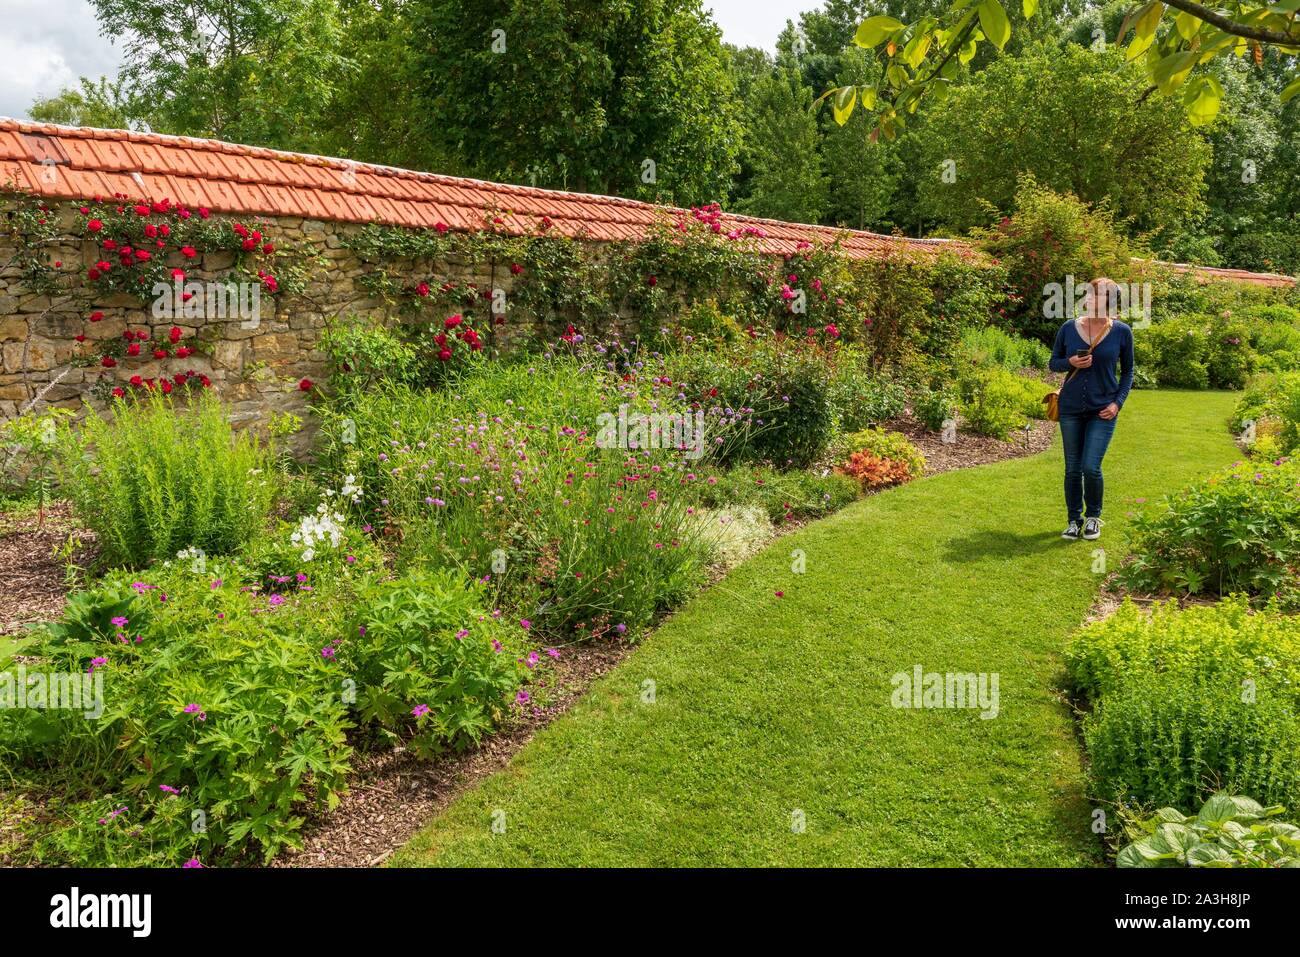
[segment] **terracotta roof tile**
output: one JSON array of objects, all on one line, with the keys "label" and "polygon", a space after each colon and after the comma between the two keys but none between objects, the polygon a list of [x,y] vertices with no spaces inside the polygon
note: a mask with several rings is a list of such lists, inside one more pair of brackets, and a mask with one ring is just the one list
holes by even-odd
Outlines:
[{"label": "terracotta roof tile", "polygon": [[[441,222],[456,230],[479,229],[487,212],[497,212],[507,233],[530,231],[547,215],[559,234],[603,240],[636,240],[664,214],[680,215],[684,212],[633,200],[487,182],[188,137],[36,124],[0,118],[0,186],[7,182],[42,195],[76,198],[122,193],[134,199],[163,199],[237,215],[283,215],[353,223],[382,222],[426,229]],[[764,230],[755,247],[774,254],[794,252],[800,241],[829,242],[839,238],[849,256],[873,257],[897,250],[915,250],[929,255],[945,249],[964,255],[976,255],[965,243],[914,239],[723,214],[723,232],[751,225]],[[1279,286],[1295,284],[1290,277],[1173,264],[1174,269],[1195,272],[1204,282],[1215,278]],[[41,167],[42,155],[59,164]]]}]

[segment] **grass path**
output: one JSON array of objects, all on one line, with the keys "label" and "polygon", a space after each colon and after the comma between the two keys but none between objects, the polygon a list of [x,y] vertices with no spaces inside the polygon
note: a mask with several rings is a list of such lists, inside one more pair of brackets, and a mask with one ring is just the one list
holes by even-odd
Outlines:
[{"label": "grass path", "polygon": [[[1092,570],[1094,543],[1063,543],[1059,442],[1054,450],[1035,457],[939,475],[867,499],[779,541],[686,606],[565,716],[539,734],[503,771],[486,779],[444,812],[394,858],[399,865],[1086,865],[1098,862],[1071,715],[1054,693],[1063,645],[1095,599],[1099,578]],[[1121,559],[1126,509],[1136,497],[1153,498],[1237,457],[1223,424],[1234,397],[1213,393],[1134,393],[1106,460],[1108,498],[1104,539],[1112,563]],[[933,672],[998,672],[1000,714],[983,721],[975,711],[893,709],[890,677],[918,664]],[[806,573],[791,572],[793,549],[805,553]],[[804,833],[794,833],[791,816],[798,808],[807,819]],[[491,833],[496,809],[504,811],[505,834]],[[646,679],[655,682],[655,703],[641,701]]]}]

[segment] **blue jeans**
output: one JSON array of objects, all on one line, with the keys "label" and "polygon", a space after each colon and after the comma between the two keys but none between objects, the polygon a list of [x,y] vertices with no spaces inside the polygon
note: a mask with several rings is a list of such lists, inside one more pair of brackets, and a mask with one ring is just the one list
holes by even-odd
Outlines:
[{"label": "blue jeans", "polygon": [[1103,490],[1102,460],[1112,437],[1118,417],[1107,420],[1099,418],[1096,412],[1070,414],[1061,413],[1059,422],[1064,451],[1065,466],[1064,489],[1069,521],[1080,521],[1085,517],[1084,504],[1086,499],[1087,506],[1086,517],[1101,517]]}]

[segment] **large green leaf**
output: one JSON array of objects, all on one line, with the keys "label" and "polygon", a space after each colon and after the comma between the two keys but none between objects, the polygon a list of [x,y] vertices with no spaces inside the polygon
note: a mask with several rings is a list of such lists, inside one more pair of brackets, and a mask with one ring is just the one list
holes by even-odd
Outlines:
[{"label": "large green leaf", "polygon": [[905,26],[899,21],[889,16],[873,16],[860,24],[855,34],[854,43],[859,46],[870,49],[875,47]]},{"label": "large green leaf", "polygon": [[[1134,38],[1127,48],[1126,57],[1131,61],[1146,52],[1154,40],[1157,27],[1163,15],[1165,5],[1157,0],[1153,0],[1140,9],[1134,16]],[[1128,21],[1127,18],[1117,39],[1121,39],[1127,31]]]},{"label": "large green leaf", "polygon": [[1009,20],[999,0],[982,0],[978,8],[978,12],[981,26],[985,35],[999,50],[1003,49],[1011,34]]},{"label": "large green leaf", "polygon": [[1025,18],[1028,19],[1034,17],[1039,6],[1039,0],[1022,0],[1022,10]]},{"label": "large green leaf", "polygon": [[1218,115],[1223,95],[1222,85],[1213,77],[1201,76],[1184,91],[1184,103],[1190,124],[1199,127],[1211,123]]},{"label": "large green leaf", "polygon": [[1160,58],[1151,69],[1151,78],[1163,94],[1168,94],[1181,85],[1198,60],[1198,53],[1194,51],[1180,51]]},{"label": "large green leaf", "polygon": [[842,88],[837,91],[832,99],[832,112],[835,122],[842,126],[848,121],[857,103],[857,88],[851,85]]},{"label": "large green leaf", "polygon": [[1282,103],[1286,103],[1300,93],[1300,77],[1297,77],[1284,88],[1280,95],[1280,99]]}]

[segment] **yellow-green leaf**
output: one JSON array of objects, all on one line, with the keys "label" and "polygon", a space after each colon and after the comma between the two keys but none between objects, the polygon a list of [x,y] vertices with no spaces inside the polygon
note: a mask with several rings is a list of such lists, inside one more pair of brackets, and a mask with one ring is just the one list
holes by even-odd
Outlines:
[{"label": "yellow-green leaf", "polygon": [[857,102],[857,88],[851,85],[838,90],[832,100],[832,112],[834,120],[838,125],[843,126],[851,116]]},{"label": "yellow-green leaf", "polygon": [[[1147,51],[1154,41],[1156,29],[1164,12],[1164,4],[1159,2],[1150,2],[1136,15],[1133,40],[1126,49],[1126,59],[1132,61]],[[1122,30],[1119,39],[1121,39],[1126,31]]]},{"label": "yellow-green leaf", "polygon": [[859,87],[859,96],[864,110],[871,110],[875,108],[877,96],[877,93],[874,87],[864,86]]},{"label": "yellow-green leaf", "polygon": [[1203,22],[1193,15],[1184,11],[1179,13],[1174,20],[1176,30],[1183,39],[1190,41],[1199,31]]},{"label": "yellow-green leaf", "polygon": [[1190,124],[1199,127],[1211,123],[1218,115],[1223,94],[1222,86],[1216,78],[1202,75],[1195,83],[1189,85],[1184,92],[1184,102]]},{"label": "yellow-green leaf", "polygon": [[1039,0],[1022,0],[1022,10],[1025,18],[1029,19],[1034,17],[1039,6]]},{"label": "yellow-green leaf", "polygon": [[894,18],[886,16],[873,16],[859,25],[855,34],[854,41],[856,45],[869,49],[875,47],[902,28],[903,24]]},{"label": "yellow-green leaf", "polygon": [[981,0],[978,10],[981,27],[985,35],[999,50],[1003,49],[1010,36],[1010,24],[1004,9],[998,0]]},{"label": "yellow-green leaf", "polygon": [[1283,105],[1300,93],[1300,77],[1297,77],[1283,89],[1280,95],[1280,99]]},{"label": "yellow-green leaf", "polygon": [[932,34],[924,33],[918,33],[911,38],[905,47],[903,53],[903,59],[913,70],[917,69],[924,59],[933,38]]}]

